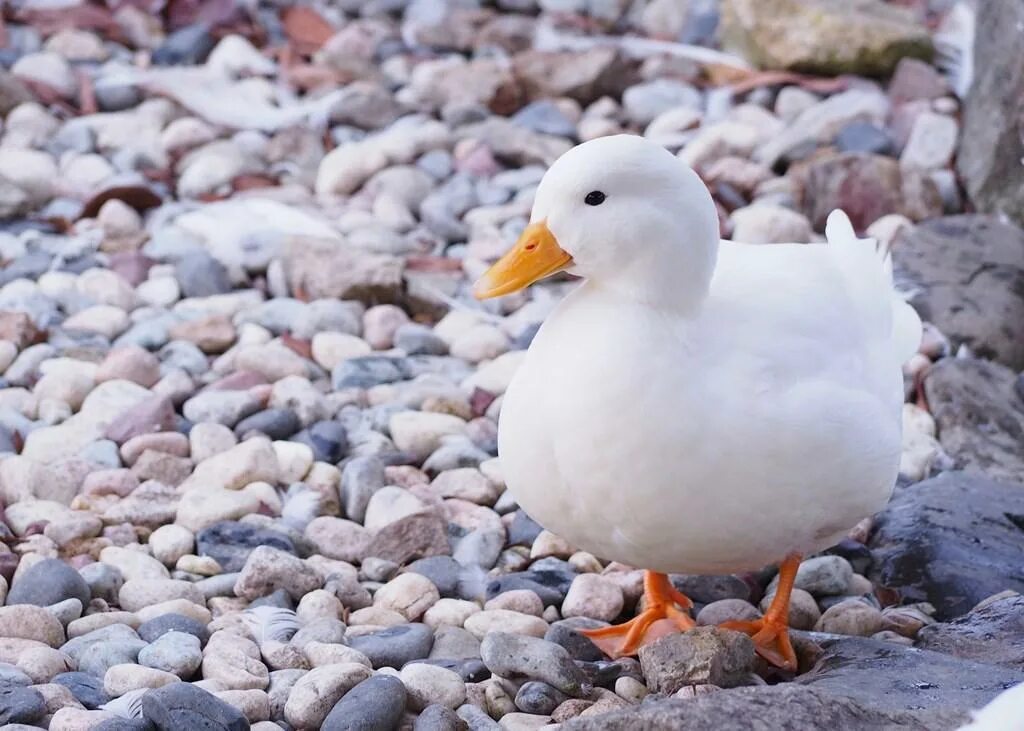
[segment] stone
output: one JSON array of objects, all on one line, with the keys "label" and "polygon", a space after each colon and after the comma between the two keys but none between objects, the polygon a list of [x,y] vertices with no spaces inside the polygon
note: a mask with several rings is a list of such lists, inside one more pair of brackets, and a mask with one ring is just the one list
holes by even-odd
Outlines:
[{"label": "stone", "polygon": [[143,688],[159,688],[168,684],[181,682],[177,676],[168,672],[131,663],[126,663],[110,666],[104,675],[104,688],[107,693],[115,697],[121,696],[129,692]]},{"label": "stone", "polygon": [[943,210],[941,199],[933,181],[914,169],[902,169],[895,159],[879,155],[852,152],[817,156],[793,166],[791,177],[798,187],[800,208],[816,230],[822,230],[828,215],[837,207],[846,211],[856,230],[863,230],[883,216],[891,214],[901,214],[914,221],[940,216]]},{"label": "stone", "polygon": [[102,679],[83,672],[66,672],[54,676],[51,682],[64,686],[71,692],[75,699],[87,709],[94,710],[98,708],[111,700],[110,696],[104,689]]},{"label": "stone", "polygon": [[126,581],[119,591],[119,602],[122,608],[128,611],[137,611],[151,605],[174,599],[185,599],[196,604],[205,605],[205,599],[201,591],[189,582],[171,579],[142,580]]},{"label": "stone", "polygon": [[986,3],[975,15],[972,73],[961,75],[970,81],[970,89],[957,88],[958,95],[966,98],[963,111],[963,134],[955,165],[969,196],[977,211],[1008,217],[1019,225],[1024,225],[1024,174],[1018,161],[1024,156],[1022,110],[1024,106],[1024,67],[1021,63],[1024,40],[1016,30],[1024,20],[1024,9],[1012,4]]},{"label": "stone", "polygon": [[398,612],[411,622],[417,620],[432,606],[440,599],[439,591],[428,578],[416,573],[406,573],[398,576],[377,590],[374,600],[375,604]]},{"label": "stone", "polygon": [[455,416],[446,414],[411,411],[403,411],[393,415],[389,421],[389,429],[392,439],[399,448],[421,459],[425,458],[439,446],[445,436],[463,434],[467,423]]},{"label": "stone", "polygon": [[210,634],[205,625],[195,619],[181,614],[171,613],[166,613],[143,622],[137,629],[138,635],[147,642],[152,643],[156,642],[160,637],[169,632],[187,633],[196,637],[203,645],[209,638]]},{"label": "stone", "polygon": [[850,598],[828,607],[822,614],[815,626],[816,631],[837,634],[869,637],[880,631],[883,625],[882,613],[876,608],[855,598]]},{"label": "stone", "polygon": [[283,533],[271,529],[234,521],[224,521],[205,528],[196,534],[196,546],[198,555],[213,557],[227,573],[241,571],[253,550],[259,546],[267,546],[294,554],[296,549],[291,539]]},{"label": "stone", "polygon": [[770,243],[804,243],[810,241],[812,236],[811,226],[806,217],[799,213],[780,206],[761,203],[734,210],[730,217],[733,239],[745,243],[761,244]]},{"label": "stone", "polygon": [[169,398],[162,396],[149,396],[123,411],[110,423],[105,432],[105,436],[120,445],[139,435],[160,432],[173,431],[176,417],[174,406]]},{"label": "stone", "polygon": [[141,650],[138,657],[138,664],[171,673],[183,679],[188,679],[200,666],[203,660],[199,638],[191,634],[171,630],[164,633],[148,646]]},{"label": "stone", "polygon": [[480,648],[481,657],[489,670],[496,675],[512,679],[540,680],[571,697],[584,696],[589,687],[586,678],[565,649],[560,646],[542,639],[496,631],[484,636]]},{"label": "stone", "polygon": [[179,501],[175,519],[176,523],[191,532],[197,533],[209,527],[222,522],[241,518],[259,510],[261,502],[258,496],[251,491],[245,490],[233,490],[216,487],[206,489],[196,488],[189,490]]},{"label": "stone", "polygon": [[699,627],[686,632],[667,636],[640,649],[639,658],[648,686],[653,692],[674,693],[684,686],[708,683],[721,687],[733,687],[746,683],[754,663],[754,645],[746,635],[713,627]]},{"label": "stone", "polygon": [[450,709],[439,704],[432,704],[424,709],[417,717],[413,727],[413,731],[465,731],[469,728],[465,721]]},{"label": "stone", "polygon": [[723,599],[706,605],[696,614],[695,619],[698,625],[705,626],[716,626],[728,621],[747,621],[759,618],[761,613],[758,609],[748,602],[741,599]]},{"label": "stone", "polygon": [[[811,671],[797,678],[797,683],[888,712],[925,710],[939,717],[963,716],[969,711],[983,706],[1006,687],[1020,681],[1020,672],[998,666],[973,662],[929,651],[910,648],[870,639],[849,637],[820,639],[816,636],[815,640],[824,651]],[[955,728],[957,725],[927,724],[928,715],[922,714],[921,720],[925,728],[940,727]]]},{"label": "stone", "polygon": [[206,729],[221,731],[244,731],[250,728],[249,722],[239,710],[210,693],[193,684],[185,683],[175,683],[150,692],[143,696],[142,705],[144,717],[161,731],[172,731],[185,728]]},{"label": "stone", "polygon": [[956,345],[964,342],[978,355],[996,360],[1017,370],[1024,368],[1024,286],[1024,233],[1017,227],[989,216],[967,214],[940,218],[901,231],[893,247],[897,270],[914,286],[915,293],[910,301],[924,319],[933,323]]},{"label": "stone", "polygon": [[955,151],[959,130],[956,120],[947,115],[930,112],[925,112],[917,116],[911,129],[909,138],[900,156],[900,164],[902,168],[922,170],[933,170],[947,167],[952,159]]},{"label": "stone", "polygon": [[16,637],[43,643],[53,647],[59,647],[65,640],[65,629],[60,625],[60,621],[48,610],[42,607],[31,604],[20,604],[9,602],[7,606],[0,608],[0,637]]},{"label": "stone", "polygon": [[384,729],[398,726],[406,707],[407,693],[402,681],[394,677],[385,675],[376,675],[361,682],[345,694],[335,705],[324,721],[321,727],[322,731],[360,731],[379,728]]},{"label": "stone", "polygon": [[968,472],[947,472],[935,478],[898,489],[888,507],[878,518],[870,544],[876,561],[868,577],[877,585],[898,587],[903,601],[927,601],[936,608],[936,619],[945,620],[964,615],[978,602],[1005,589],[1024,592],[1024,582],[1012,569],[1024,560],[1019,539],[1020,528],[1011,516],[1024,515],[1024,496],[1017,485],[998,482]]},{"label": "stone", "polygon": [[879,708],[869,701],[835,695],[822,689],[807,687],[790,683],[782,683],[778,685],[727,689],[684,699],[673,698],[596,716],[572,719],[562,724],[563,731],[629,731],[639,726],[658,731],[687,728],[716,729],[723,731],[739,731],[749,727],[749,722],[740,719],[756,718],[768,728],[790,731],[833,728],[854,729],[905,728],[955,728],[964,718],[963,714],[922,710],[908,711]]},{"label": "stone", "polygon": [[450,554],[451,550],[448,539],[446,521],[435,512],[427,510],[410,514],[391,522],[379,529],[371,539],[364,555],[388,560],[401,564],[420,558]]},{"label": "stone", "polygon": [[321,588],[322,580],[319,574],[305,562],[290,553],[268,546],[259,546],[252,551],[244,565],[235,586],[236,595],[251,600],[268,594],[278,589],[285,589],[296,601],[310,591]]},{"label": "stone", "polygon": [[743,55],[762,68],[794,71],[832,76],[847,73],[877,76],[888,76],[901,58],[912,57],[930,61],[933,50],[931,38],[927,30],[916,22],[909,11],[875,1],[858,3],[853,6],[834,0],[813,0],[806,2],[791,0],[771,0],[767,3],[748,0],[729,0],[723,4],[721,33],[723,45],[727,50]]},{"label": "stone", "polygon": [[400,678],[408,693],[408,702],[413,710],[420,710],[433,703],[438,703],[452,709],[459,707],[466,699],[466,690],[464,681],[457,673],[445,668],[426,663],[409,663],[400,672]]},{"label": "stone", "polygon": [[159,362],[153,354],[137,346],[128,346],[113,349],[97,368],[95,378],[97,383],[118,379],[129,380],[147,388],[153,386],[160,378]]},{"label": "stone", "polygon": [[917,647],[987,664],[996,664],[1011,668],[1020,668],[1024,662],[1024,627],[1020,621],[1024,613],[1024,597],[1020,594],[1011,594],[994,600],[986,600],[966,614],[947,623],[937,623],[922,627],[917,636]]},{"label": "stone", "polygon": [[515,55],[512,71],[525,88],[526,93],[531,99],[544,98],[570,97],[584,104],[591,102],[606,94],[618,98],[633,79],[632,70],[627,60],[611,48],[595,48],[579,52],[562,52],[531,50]]},{"label": "stone", "polygon": [[371,534],[359,523],[330,516],[320,516],[312,520],[306,527],[305,536],[321,555],[351,563],[360,563],[367,554],[367,547],[371,539]]},{"label": "stone", "polygon": [[66,563],[58,559],[43,559],[21,574],[8,593],[7,598],[7,605],[22,604],[33,604],[37,606],[48,606],[72,598],[79,599],[84,607],[88,605],[92,595],[89,586],[79,573]]},{"label": "stone", "polygon": [[284,708],[284,718],[293,726],[300,729],[319,729],[335,705],[346,693],[372,675],[371,670],[363,665],[354,663],[341,663],[313,669],[301,677],[292,688]]},{"label": "stone", "polygon": [[386,667],[399,668],[411,661],[427,657],[433,644],[433,631],[424,624],[402,624],[365,634],[350,637],[350,645],[361,652],[369,658],[374,668]]},{"label": "stone", "polygon": [[0,686],[0,724],[24,724],[31,727],[36,721],[40,721],[47,712],[47,708],[42,695],[35,689],[4,684]]},{"label": "stone", "polygon": [[[285,270],[291,290],[304,292],[309,298],[335,298],[343,300],[358,300],[369,304],[392,303],[401,301],[403,265],[402,258],[385,253],[375,253],[340,247],[336,241],[318,240],[293,236],[284,255]],[[332,151],[320,166],[330,166]]]},{"label": "stone", "polygon": [[274,484],[278,480],[279,466],[277,455],[271,442],[264,438],[252,438],[199,463],[191,477],[182,485],[181,490],[186,491],[193,486],[203,486],[212,485],[231,490],[238,490],[251,483],[262,481]]},{"label": "stone", "polygon": [[622,589],[608,578],[595,574],[580,574],[573,581],[562,605],[562,617],[585,617],[610,622],[622,612],[624,605]]}]

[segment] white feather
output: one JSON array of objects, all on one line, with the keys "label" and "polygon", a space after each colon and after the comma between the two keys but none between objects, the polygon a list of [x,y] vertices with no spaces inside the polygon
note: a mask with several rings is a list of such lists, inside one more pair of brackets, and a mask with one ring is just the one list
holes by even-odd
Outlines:
[{"label": "white feather", "polygon": [[300,625],[295,612],[281,607],[263,606],[247,608],[242,614],[242,618],[257,644],[261,645],[269,641],[288,642],[299,629]]}]

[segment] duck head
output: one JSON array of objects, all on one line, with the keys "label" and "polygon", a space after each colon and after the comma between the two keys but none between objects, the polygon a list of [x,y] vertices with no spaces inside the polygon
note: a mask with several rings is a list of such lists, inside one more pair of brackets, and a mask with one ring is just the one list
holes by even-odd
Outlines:
[{"label": "duck head", "polygon": [[619,135],[595,139],[573,148],[560,157],[547,172],[538,187],[529,224],[513,248],[484,273],[474,287],[475,297],[482,299],[513,293],[557,271],[569,271],[601,287],[634,299],[660,305],[698,304],[706,296],[715,264],[719,237],[717,210],[706,187],[694,171],[662,147],[639,136]]}]

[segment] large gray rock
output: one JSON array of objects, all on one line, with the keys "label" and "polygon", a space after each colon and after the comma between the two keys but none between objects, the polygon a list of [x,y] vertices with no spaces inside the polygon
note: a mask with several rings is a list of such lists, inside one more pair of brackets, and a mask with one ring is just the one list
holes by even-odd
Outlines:
[{"label": "large gray rock", "polygon": [[947,472],[935,478],[897,489],[887,509],[878,516],[875,532],[870,542],[875,560],[870,577],[876,584],[898,588],[904,602],[928,601],[936,607],[938,618],[944,620],[961,616],[982,600],[1007,589],[1024,592],[1024,576],[1019,568],[1024,565],[1024,542],[1022,538],[1020,516],[1024,516],[1024,485],[993,481],[981,475],[965,472]]},{"label": "large gray rock", "polygon": [[848,73],[864,75],[889,75],[902,57],[931,58],[933,47],[929,33],[907,10],[876,0],[862,0],[852,3],[845,0],[726,0],[722,5],[722,41],[727,49],[740,53],[762,68],[799,71],[829,75]]},{"label": "large gray rock", "polygon": [[924,383],[926,397],[938,428],[939,439],[943,447],[963,468],[981,471],[993,478],[1018,482],[1024,474],[1024,402],[1016,385],[1017,377],[1012,371],[995,363],[979,360],[946,358],[940,361],[929,371]]},{"label": "large gray rock", "polygon": [[971,200],[979,211],[1005,214],[1024,225],[1024,167],[1020,162],[1024,155],[1024,34],[1019,30],[1024,24],[1024,5],[1019,2],[982,2],[977,4],[976,32],[974,50],[973,78],[964,109],[964,125],[957,162],[957,167]]},{"label": "large gray rock", "polygon": [[[818,635],[815,639],[823,651],[812,670],[796,679],[797,683],[853,700],[879,711],[894,712],[927,709],[938,717],[947,716],[951,719],[983,706],[1008,687],[1024,681],[1024,671],[965,660],[946,655],[866,638]],[[945,728],[936,718],[931,728]]]},{"label": "large gray rock", "polygon": [[871,703],[832,694],[823,690],[792,684],[781,684],[773,686],[749,687],[718,691],[692,698],[664,700],[593,717],[572,719],[562,725],[562,731],[668,731],[682,729],[714,729],[718,731],[748,731],[752,729],[778,731],[875,731],[879,729],[903,729],[915,731],[942,731],[956,728],[967,714],[924,711],[892,711],[875,708]]},{"label": "large gray rock", "polygon": [[894,245],[894,256],[898,273],[912,283],[916,291],[910,301],[925,319],[932,322],[956,343],[965,343],[977,354],[997,360],[1015,369],[1024,368],[1024,231],[991,216],[959,215],[930,220],[911,229],[905,229]]},{"label": "large gray rock", "polygon": [[922,628],[917,639],[917,646],[971,660],[1002,665],[1012,668],[1024,668],[1024,595],[1014,594],[985,603],[964,616],[949,623],[939,623]]}]

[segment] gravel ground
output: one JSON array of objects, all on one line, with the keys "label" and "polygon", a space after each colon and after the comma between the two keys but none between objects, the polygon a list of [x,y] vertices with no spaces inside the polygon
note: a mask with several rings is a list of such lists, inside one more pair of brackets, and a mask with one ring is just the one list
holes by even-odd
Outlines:
[{"label": "gravel ground", "polygon": [[[744,728],[751,712],[773,728],[955,728],[1000,691],[1024,680],[1021,520],[1024,416],[1024,233],[965,197],[953,161],[965,135],[958,75],[942,73],[951,2],[866,3],[860,12],[824,0],[815,24],[782,2],[627,0],[369,1],[307,5],[217,2],[49,3],[21,0],[0,13],[0,501],[0,722],[13,729],[445,729],[632,728]],[[471,301],[468,284],[517,238],[546,165],[577,142],[625,131],[660,141],[700,173],[716,198],[724,236],[757,243],[821,241],[825,215],[842,206],[858,228],[894,246],[898,271],[929,324],[920,353],[908,364],[902,473],[892,508],[800,567],[790,617],[802,666],[795,678],[767,667],[744,637],[714,625],[759,616],[772,598],[774,569],[738,576],[674,576],[701,626],[613,662],[576,631],[634,616],[643,572],[577,550],[527,517],[504,487],[495,438],[503,393],[541,321],[573,283],[564,277],[485,305]],[[771,21],[796,12],[784,30]]]}]

